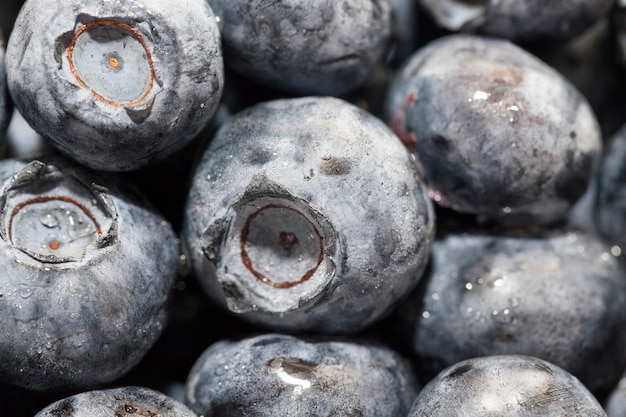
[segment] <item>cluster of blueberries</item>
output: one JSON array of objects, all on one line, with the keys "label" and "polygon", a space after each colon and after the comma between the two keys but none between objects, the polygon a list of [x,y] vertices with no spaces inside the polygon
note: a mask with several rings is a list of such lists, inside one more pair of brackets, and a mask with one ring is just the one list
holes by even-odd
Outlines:
[{"label": "cluster of blueberries", "polygon": [[[0,417],[390,416],[395,417],[499,416],[626,416],[626,277],[626,127],[626,101],[620,98],[626,90],[626,5],[614,0],[431,0],[188,0],[180,3],[167,0],[2,0],[0,15],[9,41],[0,43],[0,274]],[[22,146],[28,138],[36,138],[32,148]]]}]

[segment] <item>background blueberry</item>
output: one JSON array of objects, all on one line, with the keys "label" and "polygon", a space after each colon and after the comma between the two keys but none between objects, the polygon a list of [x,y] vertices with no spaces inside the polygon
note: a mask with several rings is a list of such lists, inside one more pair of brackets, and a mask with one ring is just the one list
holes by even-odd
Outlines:
[{"label": "background blueberry", "polygon": [[420,5],[432,15],[438,24],[452,31],[477,31],[484,34],[507,38],[517,41],[563,40],[571,38],[581,33],[599,19],[608,14],[615,2],[611,0],[568,0],[554,1],[547,4],[541,0],[527,0],[521,1],[509,0],[419,0]]},{"label": "background blueberry", "polygon": [[271,2],[260,0],[208,0],[220,21],[226,64],[254,81],[280,89],[303,94],[339,95],[364,84],[374,67],[385,59],[391,39],[392,21],[391,1],[351,0],[336,2],[328,0],[313,2],[298,0]]},{"label": "background blueberry", "polygon": [[586,190],[591,174],[592,160],[600,152],[601,142],[598,124],[586,100],[558,73],[525,51],[506,41],[467,35],[453,35],[434,41],[414,54],[397,74],[390,87],[386,105],[389,123],[421,162],[426,180],[436,201],[455,210],[510,224],[550,223],[562,219],[570,207]]},{"label": "background blueberry", "polygon": [[621,248],[626,248],[626,238],[625,234],[626,228],[626,188],[624,184],[626,177],[626,126],[623,126],[613,137],[605,153],[599,170],[594,211],[595,225],[603,237],[611,244],[618,246],[613,250],[621,252]]},{"label": "background blueberry", "polygon": [[0,141],[2,141],[10,120],[11,108],[11,104],[7,88],[6,79],[5,57],[4,40],[0,33]]},{"label": "background blueberry", "polygon": [[420,392],[410,412],[408,417],[427,417],[480,416],[489,417],[504,416],[511,417],[534,416],[557,417],[601,417],[606,415],[598,402],[576,378],[560,368],[546,361],[526,356],[509,356],[505,355],[471,359],[457,363],[443,371]]},{"label": "background blueberry", "polygon": [[166,306],[178,269],[178,249],[176,239],[170,225],[150,208],[135,192],[122,183],[93,177],[62,161],[25,163],[14,160],[4,160],[0,165],[1,190],[0,227],[0,262],[3,273],[0,277],[0,371],[0,382],[40,391],[78,389],[105,384],[117,379],[136,365],[160,335],[166,322]]},{"label": "background blueberry", "polygon": [[7,65],[9,89],[17,108],[31,125],[64,153],[84,164],[97,169],[117,171],[134,169],[162,158],[185,145],[208,124],[220,100],[223,83],[223,67],[218,27],[212,12],[204,0],[194,0],[175,5],[165,0],[144,0],[132,3],[73,0],[62,5],[52,0],[28,0],[20,12],[7,47]]},{"label": "background blueberry", "polygon": [[198,417],[190,409],[183,404],[157,391],[141,387],[122,387],[103,390],[83,392],[57,401],[39,412],[35,417]]},{"label": "background blueberry", "polygon": [[243,111],[222,126],[195,171],[185,210],[183,236],[192,269],[213,299],[241,317],[273,328],[330,333],[354,332],[364,328],[383,316],[418,282],[426,265],[434,229],[432,206],[425,193],[409,153],[386,126],[368,113],[339,99],[318,97],[267,102]]},{"label": "background blueberry", "polygon": [[429,272],[409,302],[411,311],[405,314],[409,316],[412,349],[428,374],[432,375],[461,360],[479,356],[506,354],[530,355],[547,360],[575,375],[592,391],[608,390],[617,382],[626,365],[622,353],[626,347],[626,303],[626,275],[618,261],[605,246],[591,236],[577,231],[562,229],[539,235],[498,235],[481,232],[464,234],[453,234],[435,242]]},{"label": "background blueberry", "polygon": [[360,344],[353,342],[307,340],[276,334],[266,334],[235,342],[223,341],[214,344],[203,353],[190,372],[187,383],[187,404],[199,414],[215,417],[226,416],[232,417],[258,415],[269,417],[278,416],[405,416],[417,394],[419,389],[408,363],[394,351],[382,346]]}]

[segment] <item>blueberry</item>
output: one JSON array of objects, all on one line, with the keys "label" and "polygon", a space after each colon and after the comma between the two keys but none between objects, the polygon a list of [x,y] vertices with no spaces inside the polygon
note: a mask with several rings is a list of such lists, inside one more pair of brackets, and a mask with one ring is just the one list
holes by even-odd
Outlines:
[{"label": "blueberry", "polygon": [[183,404],[159,392],[148,388],[132,386],[84,392],[62,399],[48,406],[39,412],[35,417],[198,417],[190,409]]},{"label": "blueberry", "polygon": [[388,120],[396,132],[412,150],[423,166],[425,178],[436,201],[457,211],[474,214],[494,221],[519,225],[551,223],[562,219],[575,201],[584,193],[590,180],[593,158],[599,154],[601,146],[600,130],[593,112],[583,96],[558,73],[528,53],[507,41],[467,35],[452,35],[434,41],[411,57],[395,77],[389,90],[386,106]]},{"label": "blueberry", "polygon": [[389,129],[372,115],[339,99],[329,98],[301,98],[263,103],[242,112],[222,126],[195,171],[185,210],[183,235],[192,267],[212,298],[243,318],[272,328],[330,333],[354,332],[364,328],[383,316],[418,282],[426,265],[434,229],[434,214],[410,155]]},{"label": "blueberry", "polygon": [[390,349],[382,346],[359,344],[355,342],[306,340],[278,334],[267,334],[234,342],[224,341],[218,342],[209,347],[194,364],[187,381],[187,403],[196,413],[214,417],[263,416],[267,417],[280,416],[406,416],[419,388],[407,361]]},{"label": "blueberry", "polygon": [[391,0],[359,0],[310,2],[305,0],[271,1],[254,0],[207,0],[220,19],[225,59],[228,65],[245,76],[259,83],[283,90],[304,94],[339,95],[364,84],[373,68],[384,60],[391,39],[392,23]]},{"label": "blueberry", "polygon": [[576,376],[592,391],[611,388],[618,380],[626,365],[622,352],[626,349],[626,275],[618,261],[605,246],[590,235],[568,229],[559,229],[540,235],[500,235],[484,233],[450,235],[434,243],[430,271],[411,300],[410,329],[412,348],[428,373],[432,374],[461,360],[479,356],[506,354],[530,355],[550,361]]},{"label": "blueberry", "polygon": [[170,225],[150,208],[145,201],[127,186],[112,179],[97,178],[63,161],[35,161],[28,163],[5,159],[0,165],[0,262],[4,272],[0,277],[0,361],[0,382],[39,391],[78,389],[105,384],[117,379],[136,365],[160,335],[166,322],[167,303],[178,269],[178,251],[176,239]]},{"label": "blueberry", "polygon": [[604,403],[604,408],[608,416],[609,417],[621,417],[626,416],[626,377],[623,375],[620,381],[608,395],[606,400]]},{"label": "blueberry", "polygon": [[10,120],[11,104],[7,88],[6,79],[5,56],[4,41],[0,33],[0,141],[2,141]]},{"label": "blueberry", "polygon": [[594,213],[597,229],[605,239],[613,245],[618,246],[613,250],[621,252],[621,248],[626,248],[626,188],[624,184],[626,177],[626,126],[623,126],[613,137],[600,166],[598,177]]},{"label": "blueberry", "polygon": [[558,367],[546,361],[526,356],[504,355],[470,359],[456,364],[443,371],[423,388],[413,405],[408,417],[451,417],[455,416],[472,417],[476,416],[487,417],[497,416],[518,417],[538,416],[551,417],[601,417],[606,415],[598,402],[575,377]]},{"label": "blueberry", "polygon": [[420,4],[431,14],[438,24],[452,31],[477,31],[484,34],[507,38],[517,41],[529,41],[562,40],[573,38],[591,26],[602,17],[606,16],[615,2],[611,0],[569,0],[553,1],[549,5],[541,0],[527,0],[523,1],[509,0],[419,0]]},{"label": "blueberry", "polygon": [[223,88],[223,68],[219,32],[213,13],[203,0],[194,0],[175,5],[165,0],[145,0],[134,2],[105,2],[74,0],[60,4],[53,0],[28,0],[18,16],[7,50],[8,85],[16,107],[30,124],[64,153],[92,168],[115,171],[131,170],[163,158],[187,143],[207,125],[216,110]]}]

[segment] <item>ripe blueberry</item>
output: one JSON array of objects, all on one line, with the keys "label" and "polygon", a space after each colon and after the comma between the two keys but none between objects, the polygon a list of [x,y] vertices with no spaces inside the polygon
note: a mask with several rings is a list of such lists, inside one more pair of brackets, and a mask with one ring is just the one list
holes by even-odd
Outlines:
[{"label": "ripe blueberry", "polygon": [[187,406],[159,392],[146,388],[135,386],[83,392],[60,400],[48,406],[39,412],[35,417],[198,417]]},{"label": "ripe blueberry", "polygon": [[166,303],[178,270],[178,254],[176,238],[169,224],[126,186],[111,180],[96,178],[62,161],[28,163],[5,159],[0,165],[0,262],[3,273],[0,277],[0,361],[0,382],[40,391],[84,388],[108,383],[120,377],[136,365],[160,335],[166,322]]},{"label": "ripe blueberry", "polygon": [[339,95],[364,84],[373,68],[384,60],[391,38],[392,14],[390,1],[357,0],[312,2],[304,0],[291,0],[276,2],[269,2],[257,0],[208,0],[220,21],[226,62],[234,69],[250,79],[275,88],[305,94]]},{"label": "ripe blueberry", "polygon": [[467,35],[453,35],[435,40],[412,56],[396,76],[390,87],[386,104],[389,123],[421,162],[426,180],[436,201],[455,210],[476,215],[499,222],[522,225],[553,222],[563,219],[571,205],[584,193],[590,180],[592,160],[601,150],[600,131],[595,117],[585,99],[558,73],[522,49],[506,41]]},{"label": "ripe blueberry", "polygon": [[610,389],[620,377],[626,365],[622,353],[626,347],[626,275],[618,261],[605,246],[590,235],[565,229],[552,231],[541,236],[511,235],[491,235],[484,233],[450,235],[434,243],[430,271],[411,300],[411,328],[412,348],[427,371],[432,374],[461,360],[474,357],[503,354],[523,354],[548,360],[576,376],[592,391]]},{"label": "ripe blueberry", "polygon": [[608,13],[615,2],[611,0],[564,0],[551,2],[548,6],[543,0],[527,0],[523,1],[505,0],[419,0],[420,4],[431,14],[439,25],[453,31],[475,31],[485,34],[511,39],[517,41],[562,40],[572,38],[582,32]]},{"label": "ripe blueberry", "polygon": [[7,66],[9,90],[17,108],[31,125],[64,153],[92,168],[115,171],[131,170],[162,158],[185,145],[208,124],[216,109],[221,96],[223,81],[223,66],[218,28],[213,13],[203,0],[194,0],[175,5],[168,0],[144,0],[133,2],[98,2],[75,0],[61,4],[52,0],[29,0],[21,10],[7,48]]},{"label": "ripe blueberry", "polygon": [[191,266],[212,298],[241,317],[272,328],[337,333],[359,331],[385,314],[418,282],[426,265],[434,229],[434,214],[409,153],[386,126],[370,114],[341,100],[332,98],[301,98],[263,103],[242,112],[223,125],[207,150],[195,172],[185,210],[183,234]]},{"label": "ripe blueberry", "polygon": [[235,342],[221,341],[210,346],[195,363],[188,377],[186,388],[186,401],[190,408],[199,414],[215,417],[235,417],[256,415],[268,417],[281,416],[366,416],[406,416],[419,388],[408,363],[400,355],[385,347],[351,342],[306,340],[278,334],[267,334]]},{"label": "ripe blueberry", "polygon": [[606,414],[596,399],[575,377],[558,367],[546,361],[527,356],[504,355],[470,359],[456,364],[443,371],[425,386],[413,404],[409,417],[436,417],[473,416],[494,417],[498,416],[517,417],[537,416],[552,417],[606,417]]}]

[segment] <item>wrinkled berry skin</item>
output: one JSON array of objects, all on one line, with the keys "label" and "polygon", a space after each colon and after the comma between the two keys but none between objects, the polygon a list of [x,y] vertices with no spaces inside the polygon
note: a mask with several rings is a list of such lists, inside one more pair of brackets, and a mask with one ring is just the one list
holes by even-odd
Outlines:
[{"label": "wrinkled berry skin", "polygon": [[49,139],[63,153],[92,168],[110,171],[125,171],[135,169],[164,158],[187,143],[208,124],[217,108],[223,88],[223,68],[219,32],[215,17],[203,0],[186,1],[183,5],[164,0],[118,1],[104,1],[72,0],[61,5],[55,0],[29,0],[20,12],[7,48],[7,69],[9,90],[17,108],[36,131]]},{"label": "wrinkled berry skin", "polygon": [[386,113],[391,126],[421,162],[426,180],[436,201],[457,211],[474,214],[498,222],[520,225],[550,223],[562,219],[573,203],[584,193],[590,180],[592,160],[601,150],[601,136],[597,121],[584,97],[558,73],[528,53],[507,41],[467,35],[453,35],[436,40],[412,56],[396,76],[390,87],[386,104]]},{"label": "wrinkled berry skin", "polygon": [[364,84],[373,68],[383,61],[391,40],[392,24],[391,1],[351,0],[341,2],[292,0],[269,2],[261,0],[207,0],[220,20],[226,63],[246,77],[262,84],[279,89],[301,94],[340,95]]},{"label": "wrinkled berry skin", "polygon": [[619,245],[622,249],[626,248],[626,188],[625,184],[626,178],[626,127],[622,127],[613,137],[604,156],[600,165],[595,198],[594,212],[595,224],[601,235],[611,244]]},{"label": "wrinkled berry skin", "polygon": [[157,391],[146,388],[133,386],[94,391],[83,392],[60,400],[41,410],[35,417],[198,417],[190,409],[183,404]]},{"label": "wrinkled berry skin", "polygon": [[418,396],[408,416],[413,417],[497,417],[501,416],[514,417],[542,416],[547,417],[605,417],[606,414],[596,399],[575,377],[549,362],[528,356],[504,355],[470,359],[456,364],[443,371],[434,379],[425,386]]},{"label": "wrinkled berry skin", "polygon": [[268,334],[233,342],[221,341],[208,348],[195,363],[188,377],[186,388],[186,401],[190,408],[200,415],[216,417],[237,417],[259,415],[267,417],[312,415],[317,416],[406,416],[419,390],[408,362],[392,350],[381,346],[359,344],[352,342],[306,340],[278,334]]},{"label": "wrinkled berry skin", "polygon": [[6,79],[5,57],[4,40],[0,34],[0,141],[2,141],[6,132],[10,119],[10,100],[7,88]]},{"label": "wrinkled berry skin", "polygon": [[243,111],[222,126],[195,171],[184,214],[183,238],[193,271],[213,299],[244,319],[276,329],[328,333],[357,332],[382,317],[418,282],[426,265],[434,230],[434,214],[410,155],[389,129],[372,115],[342,100],[331,98],[301,98],[263,103]]},{"label": "wrinkled berry skin", "polygon": [[475,31],[483,34],[506,38],[520,42],[529,41],[566,40],[574,37],[582,32],[608,13],[615,2],[611,0],[569,0],[553,1],[548,4],[541,0],[526,0],[522,1],[512,0],[419,0],[420,4],[430,13],[439,25],[453,31]]},{"label": "wrinkled berry skin", "polygon": [[428,372],[433,374],[461,360],[479,356],[518,354],[534,356],[551,362],[576,376],[592,391],[611,389],[626,367],[622,353],[626,347],[626,276],[618,261],[605,246],[591,236],[577,231],[557,230],[541,236],[488,235],[483,233],[451,235],[434,243],[432,254],[432,266],[411,301],[410,328],[412,349]]},{"label": "wrinkled berry skin", "polygon": [[106,384],[122,376],[136,365],[158,338],[166,323],[167,303],[178,269],[178,247],[172,227],[125,184],[93,177],[63,161],[25,163],[6,159],[0,165],[1,220],[0,227],[0,319],[0,382],[38,391],[81,389]]}]

